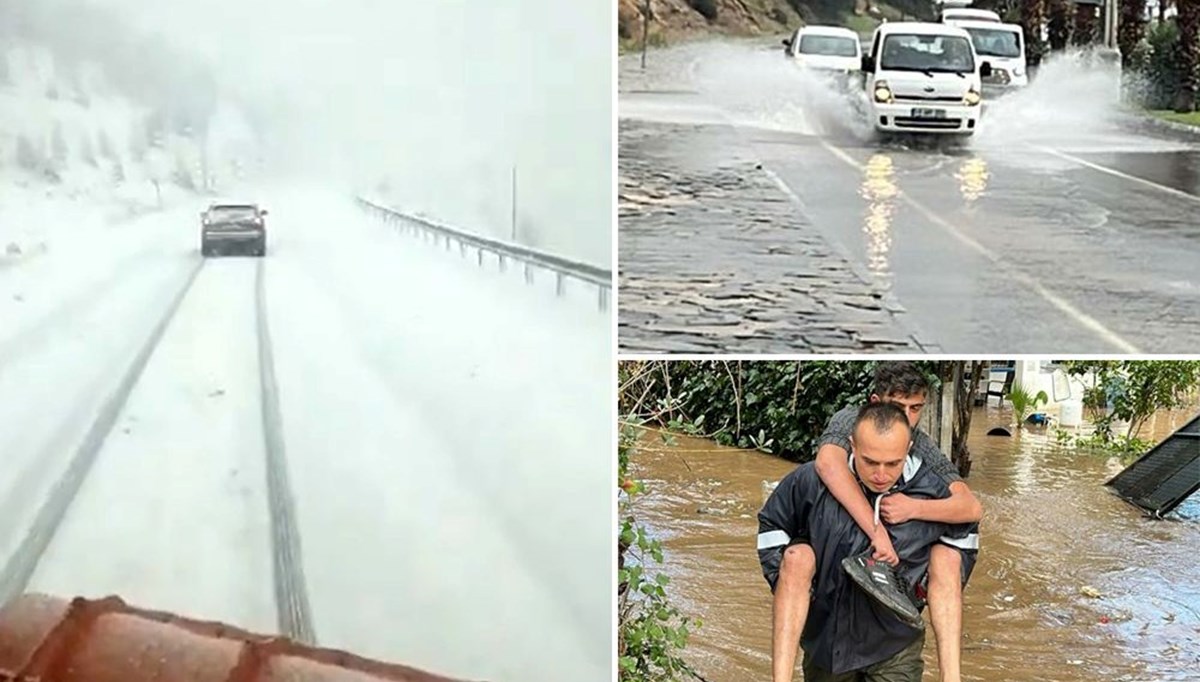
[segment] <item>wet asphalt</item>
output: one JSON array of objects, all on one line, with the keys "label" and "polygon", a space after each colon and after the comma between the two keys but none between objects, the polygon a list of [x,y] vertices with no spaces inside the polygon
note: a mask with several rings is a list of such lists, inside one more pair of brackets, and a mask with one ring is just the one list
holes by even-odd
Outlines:
[{"label": "wet asphalt", "polygon": [[[952,353],[1190,353],[1200,343],[1200,136],[1169,130],[1122,112],[1097,112],[1096,119],[1059,117],[1055,109],[1031,112],[1031,104],[991,103],[977,138],[961,143],[915,139],[882,139],[841,124],[778,126],[771,98],[751,102],[752,85],[743,85],[735,98],[695,85],[697,71],[728,54],[703,45],[684,48],[643,73],[632,58],[622,60],[621,129],[673,150],[674,158],[720,167],[726,159],[755,160],[762,168],[742,166],[774,179],[803,226],[858,272],[865,272],[876,297],[893,301],[904,325],[925,348]],[[622,276],[635,276],[652,256],[625,235],[645,233],[636,215],[621,216],[620,260]],[[653,326],[635,324],[623,315],[620,334],[623,348],[654,346]],[[754,259],[725,243],[723,268],[734,272]],[[642,155],[638,144],[622,141],[622,168]],[[700,145],[693,131],[724,125],[730,132],[717,140],[709,133]],[[682,239],[672,245],[678,258],[703,241]],[[643,308],[653,292],[642,290],[627,300]],[[739,351],[737,339],[721,343],[724,350]]]}]

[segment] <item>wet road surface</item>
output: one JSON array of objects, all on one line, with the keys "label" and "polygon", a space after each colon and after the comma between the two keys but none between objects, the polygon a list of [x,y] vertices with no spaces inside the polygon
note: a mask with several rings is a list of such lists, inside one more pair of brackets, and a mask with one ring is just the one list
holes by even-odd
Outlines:
[{"label": "wet road surface", "polygon": [[[846,101],[803,81],[776,51],[746,45],[693,45],[651,55],[651,69],[642,74],[633,60],[623,63],[620,110],[625,129],[657,129],[656,144],[674,140],[679,154],[699,163],[720,164],[722,158],[755,159],[782,186],[778,195],[829,248],[866,272],[878,295],[902,308],[921,345],[953,352],[1184,352],[1200,337],[1200,149],[1197,138],[1141,126],[1103,100],[1103,84],[1064,68],[1047,71],[1038,87],[989,105],[981,133],[965,144],[928,143],[920,140],[876,140],[853,119]],[[654,255],[625,236],[638,233],[637,216],[622,216],[620,256],[623,277],[634,277]],[[724,125],[735,131],[721,145],[699,144],[679,126]],[[622,317],[622,346],[644,342],[654,334]],[[754,269],[750,256],[727,247],[722,254],[724,270]],[[683,239],[674,244],[675,258],[687,258],[692,247]],[[640,290],[624,300],[640,306],[655,294]],[[622,144],[622,161],[637,154]],[[737,351],[736,339],[723,345]]]}]

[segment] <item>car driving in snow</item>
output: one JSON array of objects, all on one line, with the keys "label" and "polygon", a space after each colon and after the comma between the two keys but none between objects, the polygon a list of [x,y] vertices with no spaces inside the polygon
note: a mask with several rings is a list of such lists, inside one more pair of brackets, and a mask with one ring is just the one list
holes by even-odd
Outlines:
[{"label": "car driving in snow", "polygon": [[266,228],[265,221],[268,211],[253,203],[214,203],[201,213],[202,225],[201,252],[204,257],[225,254],[235,250],[258,257],[264,256],[266,248]]},{"label": "car driving in snow", "polygon": [[980,119],[982,96],[981,78],[990,77],[991,67],[978,59],[969,35],[964,29],[940,23],[908,22],[889,22],[879,26],[873,36],[871,54],[862,59],[869,119],[877,131],[888,133],[927,133],[973,135]]}]

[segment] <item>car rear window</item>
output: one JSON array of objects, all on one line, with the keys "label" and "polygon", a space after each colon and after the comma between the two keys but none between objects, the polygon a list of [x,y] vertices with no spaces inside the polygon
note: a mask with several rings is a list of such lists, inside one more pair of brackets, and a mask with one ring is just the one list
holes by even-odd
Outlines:
[{"label": "car rear window", "polygon": [[814,34],[802,35],[798,51],[802,54],[807,54],[827,56],[852,57],[858,57],[858,41],[854,38]]},{"label": "car rear window", "polygon": [[223,220],[235,220],[252,219],[258,216],[255,208],[251,206],[219,206],[211,209],[210,213],[214,219]]}]

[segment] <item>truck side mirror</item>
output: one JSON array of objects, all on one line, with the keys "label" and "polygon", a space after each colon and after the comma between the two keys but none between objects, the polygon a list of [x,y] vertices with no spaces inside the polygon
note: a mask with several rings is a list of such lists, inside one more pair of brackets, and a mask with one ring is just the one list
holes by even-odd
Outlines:
[{"label": "truck side mirror", "polygon": [[993,70],[990,62],[983,62],[980,68],[980,75],[984,78],[988,78],[992,76]]},{"label": "truck side mirror", "polygon": [[870,73],[874,72],[874,66],[873,57],[870,55],[863,55],[861,63],[861,70],[866,73]]}]

